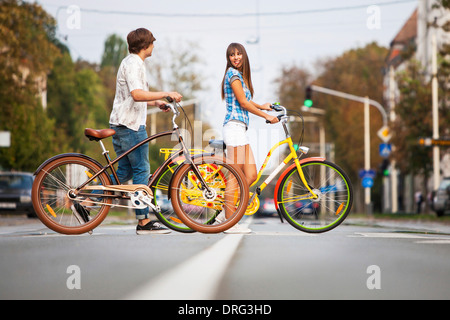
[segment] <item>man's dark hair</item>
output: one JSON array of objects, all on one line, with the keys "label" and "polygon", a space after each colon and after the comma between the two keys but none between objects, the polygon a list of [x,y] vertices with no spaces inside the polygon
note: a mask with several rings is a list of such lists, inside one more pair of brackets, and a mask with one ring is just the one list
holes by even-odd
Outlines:
[{"label": "man's dark hair", "polygon": [[153,35],[150,31],[144,28],[139,28],[135,30],[134,30],[129,33],[127,37],[128,47],[128,51],[135,54],[139,53],[142,49],[146,49],[156,40]]}]

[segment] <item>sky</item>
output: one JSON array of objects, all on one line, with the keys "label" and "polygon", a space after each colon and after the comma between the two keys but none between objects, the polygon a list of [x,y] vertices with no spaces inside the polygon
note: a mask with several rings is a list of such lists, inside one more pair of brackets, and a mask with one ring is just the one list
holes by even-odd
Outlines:
[{"label": "sky", "polygon": [[[310,69],[313,74],[317,72],[316,65],[320,59],[336,57],[348,50],[364,46],[373,41],[387,47],[417,6],[419,0],[323,0],[319,1],[301,0],[223,0],[148,0],[144,1],[132,0],[123,1],[109,0],[41,0],[36,2],[57,19],[59,39],[68,46],[74,59],[80,58],[92,62],[100,63],[104,47],[104,42],[108,35],[117,34],[125,39],[131,30],[141,27],[149,29],[157,39],[151,59],[157,59],[168,46],[184,48],[191,42],[198,48],[194,50],[202,61],[202,71],[206,89],[198,96],[203,116],[218,132],[219,139],[226,108],[220,97],[220,85],[225,69],[225,51],[230,42],[238,42],[244,45],[249,55],[255,92],[254,101],[260,103],[282,101],[282,97],[276,97],[274,81],[278,76],[282,67],[294,64]],[[271,144],[279,140],[280,126],[268,129],[263,119],[251,116],[249,133],[252,146],[257,158],[257,163],[261,164]]]}]

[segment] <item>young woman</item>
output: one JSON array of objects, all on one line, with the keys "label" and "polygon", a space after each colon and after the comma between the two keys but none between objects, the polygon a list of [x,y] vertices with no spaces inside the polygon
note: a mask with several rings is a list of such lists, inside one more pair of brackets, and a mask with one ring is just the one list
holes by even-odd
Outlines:
[{"label": "young woman", "polygon": [[[225,74],[222,83],[222,98],[226,103],[226,108],[227,112],[225,117],[223,129],[223,137],[224,141],[227,146],[227,158],[234,163],[241,169],[246,177],[249,186],[257,179],[257,170],[253,153],[246,134],[249,124],[249,112],[261,117],[273,123],[278,122],[278,118],[270,115],[261,110],[270,110],[270,103],[260,105],[251,100],[254,93],[251,77],[251,70],[248,56],[245,49],[241,44],[236,43],[232,43],[228,46],[226,54],[227,64]],[[228,233],[248,233],[252,231],[237,224],[225,232]],[[224,219],[223,215],[229,217],[232,213],[231,208],[227,208],[215,219],[220,221]],[[227,189],[231,189],[234,185],[231,183],[227,185]],[[225,197],[231,197],[230,192],[226,192]]]}]

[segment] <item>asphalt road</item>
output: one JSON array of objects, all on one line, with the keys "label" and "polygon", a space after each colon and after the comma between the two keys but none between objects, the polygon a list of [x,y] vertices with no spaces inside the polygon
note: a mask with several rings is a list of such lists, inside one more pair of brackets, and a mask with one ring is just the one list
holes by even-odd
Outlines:
[{"label": "asphalt road", "polygon": [[244,221],[253,231],[251,235],[199,234],[185,234],[174,232],[164,235],[136,236],[134,224],[116,225],[102,224],[92,235],[70,236],[56,234],[36,220],[18,220],[14,223],[3,223],[0,216],[0,299],[148,299],[197,300],[221,299],[226,300],[371,299],[450,299],[450,231],[446,227],[398,224],[375,225],[362,221],[352,221],[324,234],[314,235],[303,233],[276,218],[251,218]]}]

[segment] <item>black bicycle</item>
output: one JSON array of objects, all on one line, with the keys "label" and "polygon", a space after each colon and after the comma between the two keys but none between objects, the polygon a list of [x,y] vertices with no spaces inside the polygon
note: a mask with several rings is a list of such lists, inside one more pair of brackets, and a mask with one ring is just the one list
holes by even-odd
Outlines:
[{"label": "black bicycle", "polygon": [[[77,153],[66,153],[55,156],[47,160],[36,170],[32,193],[32,202],[38,218],[49,228],[59,233],[68,234],[79,234],[90,232],[103,222],[112,206],[130,208],[144,208],[149,207],[163,224],[176,231],[185,232],[199,231],[206,233],[222,232],[237,223],[245,213],[249,197],[249,190],[243,173],[236,167],[228,162],[224,157],[206,153],[192,155],[184,142],[181,131],[175,121],[183,109],[179,104],[168,98],[169,104],[165,105],[173,112],[173,129],[153,135],[136,145],[120,156],[112,160],[102,141],[114,135],[115,131],[111,129],[96,130],[92,129],[85,129],[85,135],[91,140],[99,143],[106,161],[106,166],[86,155]],[[119,182],[114,165],[122,158],[144,144],[161,137],[173,135],[177,136],[179,149],[168,157],[153,173],[147,185],[134,185],[113,184],[111,176]],[[234,214],[221,223],[212,223],[217,213],[224,205],[234,209]],[[226,181],[237,181],[229,204],[224,196]],[[130,205],[122,205],[120,200],[127,200]],[[190,225],[186,226],[182,221],[187,221]],[[170,201],[171,206],[163,205]]]}]

